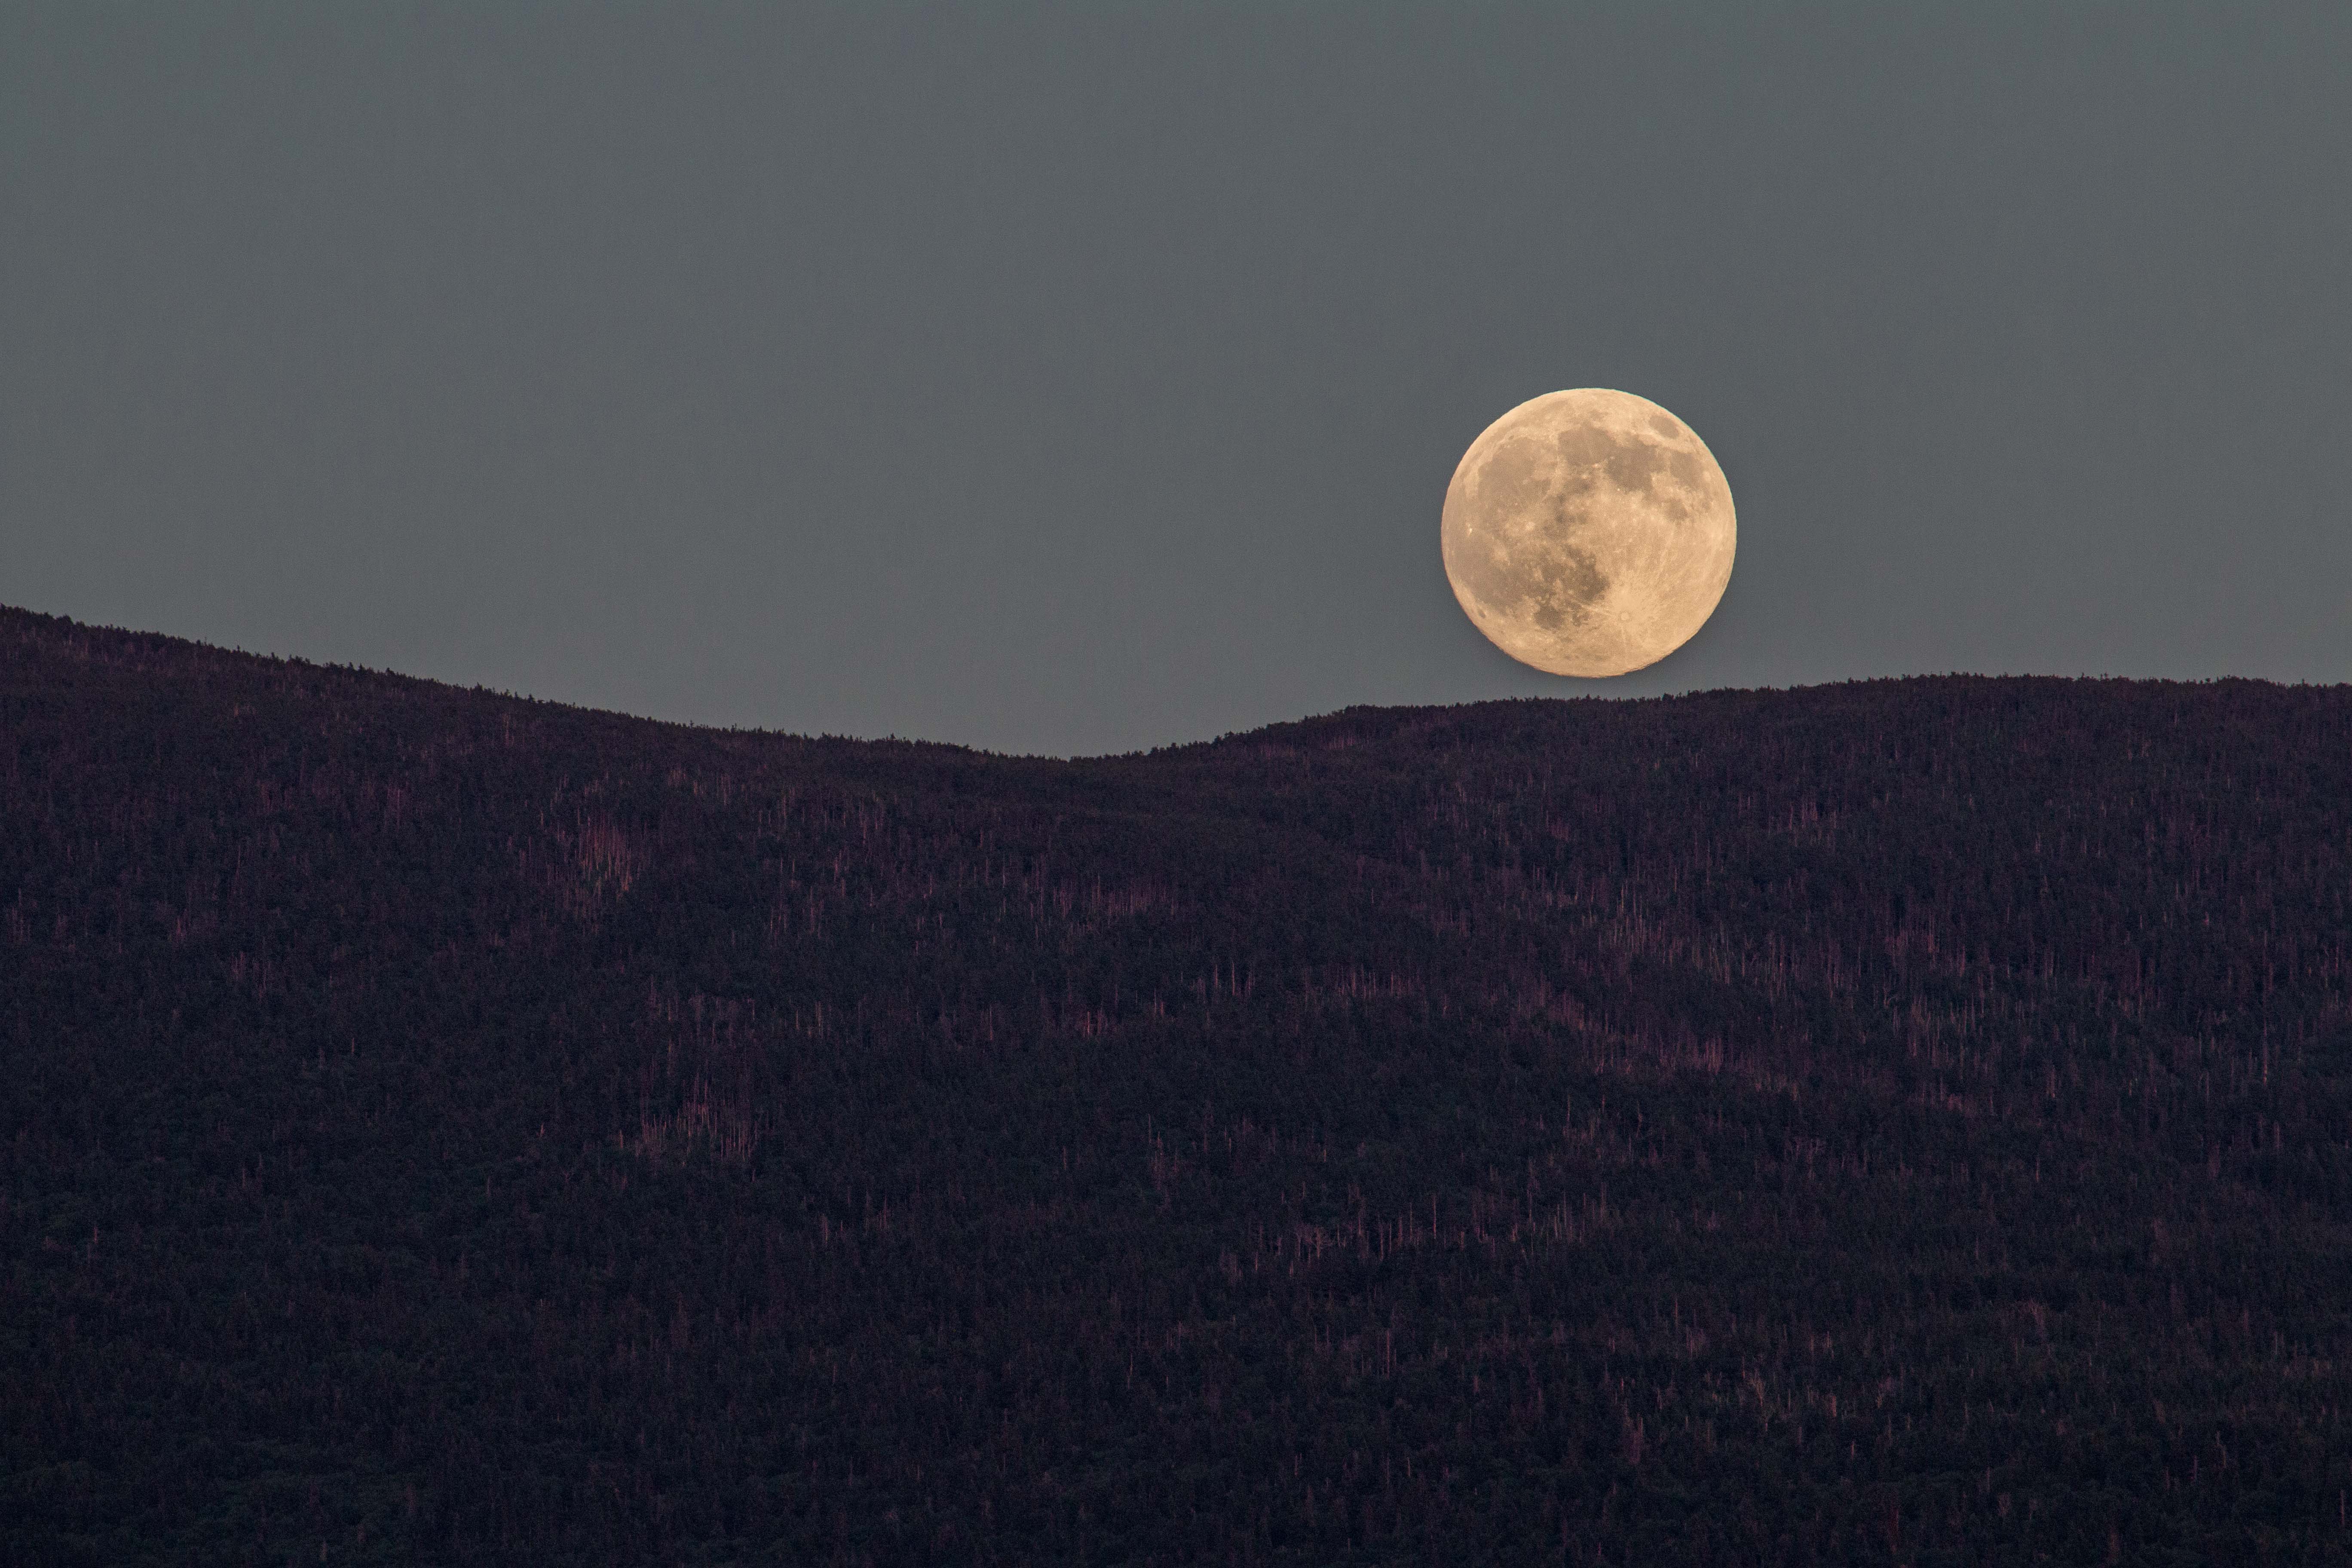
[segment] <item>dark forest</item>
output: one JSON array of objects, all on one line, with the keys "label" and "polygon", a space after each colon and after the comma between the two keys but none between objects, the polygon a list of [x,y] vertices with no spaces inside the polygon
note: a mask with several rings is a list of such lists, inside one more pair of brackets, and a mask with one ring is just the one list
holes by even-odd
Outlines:
[{"label": "dark forest", "polygon": [[683,727],[0,611],[0,1560],[28,1563],[2347,1563],[2352,1548],[2352,689],[1956,677],[1673,698],[1356,710],[1146,754],[1077,762]]}]

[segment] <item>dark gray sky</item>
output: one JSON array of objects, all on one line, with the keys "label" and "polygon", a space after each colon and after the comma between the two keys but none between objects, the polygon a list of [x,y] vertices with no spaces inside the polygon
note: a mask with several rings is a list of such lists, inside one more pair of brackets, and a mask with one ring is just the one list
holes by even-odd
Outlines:
[{"label": "dark gray sky", "polygon": [[[1787,684],[1945,669],[2351,679],[2352,7],[1996,5],[1059,6],[47,5],[0,7],[0,602],[316,659],[359,663],[677,719],[1085,753],[1193,738],[1351,704]],[[1663,666],[1612,683],[1544,678],[1490,648],[1454,606],[1438,558],[1438,510],[1454,461],[1491,418],[1534,394],[1586,384],[1637,391],[1682,415],[1722,460],[1741,510],[1738,569],[1715,619]]]}]

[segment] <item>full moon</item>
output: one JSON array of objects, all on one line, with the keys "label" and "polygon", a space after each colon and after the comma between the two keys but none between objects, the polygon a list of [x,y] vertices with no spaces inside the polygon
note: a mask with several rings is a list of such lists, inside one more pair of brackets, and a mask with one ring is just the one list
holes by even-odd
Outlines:
[{"label": "full moon", "polygon": [[1446,574],[1465,612],[1484,635],[1516,659],[1551,674],[1592,678],[1623,675],[1663,659],[1694,636],[1719,603],[1732,571],[1736,537],[1733,500],[1721,468],[1698,436],[1668,410],[1627,392],[1591,388],[1554,392],[1521,404],[1495,421],[1472,444],[1453,475],[1443,507],[1442,544]]}]

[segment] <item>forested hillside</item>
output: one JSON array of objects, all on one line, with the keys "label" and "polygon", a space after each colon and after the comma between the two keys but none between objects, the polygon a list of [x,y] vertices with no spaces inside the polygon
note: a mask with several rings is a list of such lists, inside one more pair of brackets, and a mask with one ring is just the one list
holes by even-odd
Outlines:
[{"label": "forested hillside", "polygon": [[1072,762],[685,728],[0,611],[0,1558],[12,1563],[2308,1563],[2352,1561],[2352,689],[1956,678],[1671,699],[1358,710],[1141,756]]}]

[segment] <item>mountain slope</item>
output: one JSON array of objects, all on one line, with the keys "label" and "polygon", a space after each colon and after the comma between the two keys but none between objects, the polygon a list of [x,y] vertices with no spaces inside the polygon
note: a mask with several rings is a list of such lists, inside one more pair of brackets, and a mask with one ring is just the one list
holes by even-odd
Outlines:
[{"label": "mountain slope", "polygon": [[1150,755],[1069,763],[672,726],[0,613],[0,1546],[13,1561],[1586,1562],[2344,1561],[2352,1157],[2352,690],[1960,678],[1670,699],[1353,711]]}]

